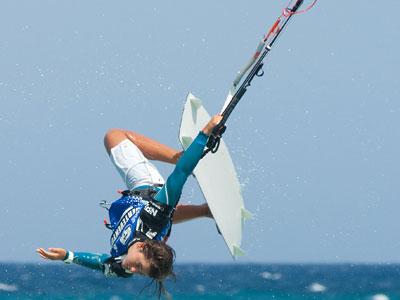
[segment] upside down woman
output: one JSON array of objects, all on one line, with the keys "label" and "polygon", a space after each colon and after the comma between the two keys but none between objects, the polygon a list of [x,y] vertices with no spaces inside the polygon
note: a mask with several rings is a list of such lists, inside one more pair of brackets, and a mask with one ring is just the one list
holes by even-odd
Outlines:
[{"label": "upside down woman", "polygon": [[[217,115],[212,118],[184,152],[179,152],[171,148],[132,131],[113,129],[107,132],[104,143],[112,162],[116,167],[126,184],[128,189],[122,192],[122,197],[112,203],[109,209],[109,223],[105,225],[112,230],[110,241],[111,245],[110,254],[99,254],[71,251],[61,248],[37,249],[38,254],[44,259],[61,260],[67,263],[73,263],[101,271],[107,276],[129,277],[135,274],[139,274],[151,277],[158,285],[159,296],[163,290],[163,280],[173,274],[174,251],[166,242],[173,224],[193,219],[199,217],[212,217],[207,204],[199,205],[178,205],[183,186],[201,158],[209,136],[214,128],[221,120],[222,116]],[[165,182],[159,172],[148,160],[157,160],[177,165]]]}]

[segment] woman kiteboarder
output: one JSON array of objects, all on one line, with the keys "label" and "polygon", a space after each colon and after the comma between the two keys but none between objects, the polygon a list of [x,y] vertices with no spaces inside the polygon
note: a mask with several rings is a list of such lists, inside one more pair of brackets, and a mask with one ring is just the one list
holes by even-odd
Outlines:
[{"label": "woman kiteboarder", "polygon": [[[180,152],[146,137],[131,131],[112,129],[105,136],[104,143],[111,160],[124,180],[128,189],[122,192],[122,197],[112,203],[108,209],[110,222],[105,225],[112,230],[110,254],[98,254],[83,252],[74,252],[61,248],[37,249],[38,254],[44,259],[57,260],[62,260],[67,263],[74,263],[94,269],[100,270],[107,276],[129,277],[136,273],[151,277],[158,283],[159,293],[163,292],[163,280],[173,274],[174,250],[166,244],[171,228],[172,223],[177,223],[199,217],[212,217],[207,205],[178,205],[183,186],[201,158],[209,137],[215,127],[223,117],[218,115],[212,118],[194,140],[186,151]],[[175,168],[165,182],[156,168],[150,163],[149,159],[175,164]]]}]

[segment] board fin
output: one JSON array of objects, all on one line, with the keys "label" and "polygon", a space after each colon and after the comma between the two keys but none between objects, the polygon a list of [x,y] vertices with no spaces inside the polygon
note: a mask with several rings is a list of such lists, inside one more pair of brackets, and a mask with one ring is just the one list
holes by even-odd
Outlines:
[{"label": "board fin", "polygon": [[245,256],[246,253],[239,247],[235,245],[233,245],[233,253],[234,257],[243,256]]},{"label": "board fin", "polygon": [[245,221],[253,219],[253,213],[252,213],[243,207],[242,206],[241,211],[242,220]]},{"label": "board fin", "polygon": [[191,106],[197,110],[198,109],[202,106],[202,101],[198,98],[194,96],[194,95],[190,93],[189,95],[191,104]]},{"label": "board fin", "polygon": [[182,136],[182,144],[185,150],[186,149],[187,149],[192,142],[193,140],[193,138],[189,136]]}]

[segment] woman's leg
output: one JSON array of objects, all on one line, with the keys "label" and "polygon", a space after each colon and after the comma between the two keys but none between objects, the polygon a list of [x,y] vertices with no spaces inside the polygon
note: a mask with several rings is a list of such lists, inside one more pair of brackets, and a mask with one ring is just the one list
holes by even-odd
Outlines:
[{"label": "woman's leg", "polygon": [[109,155],[112,148],[116,146],[124,140],[128,139],[138,147],[146,158],[152,160],[156,160],[173,164],[177,162],[182,153],[170,147],[160,143],[152,139],[132,131],[125,130],[119,129],[110,129],[106,134],[104,140],[104,144]]},{"label": "woman's leg", "polygon": [[207,217],[212,218],[212,215],[210,210],[207,204],[205,203],[201,205],[177,204],[175,212],[173,218],[173,223],[175,224],[191,220],[196,218],[203,217]]},{"label": "woman's leg", "polygon": [[[182,153],[175,150],[167,146],[147,137],[132,131],[117,129],[111,129],[106,134],[104,140],[104,144],[109,155],[112,151],[110,150],[125,140],[129,140],[136,145],[147,159],[153,160],[157,160],[173,164],[177,162]],[[186,204],[178,205],[174,214],[173,224],[175,224],[201,217],[207,217],[212,218],[212,215],[206,203],[199,205],[192,205]]]}]

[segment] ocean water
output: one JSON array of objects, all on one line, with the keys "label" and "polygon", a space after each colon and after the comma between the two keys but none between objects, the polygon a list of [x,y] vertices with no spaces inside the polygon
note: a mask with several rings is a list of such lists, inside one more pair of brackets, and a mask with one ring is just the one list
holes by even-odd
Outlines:
[{"label": "ocean water", "polygon": [[[177,276],[176,281],[169,280],[166,284],[172,299],[241,299],[307,300],[353,300],[357,299],[370,300],[386,300],[400,299],[400,265],[355,265],[349,264],[327,265],[255,264],[187,264],[175,266]],[[111,300],[156,298],[151,287],[141,291],[150,281],[146,278],[139,276],[129,279],[111,278],[105,278],[101,273],[73,265],[65,265],[61,263],[43,264],[0,264],[0,299],[81,299],[104,299]]]}]

